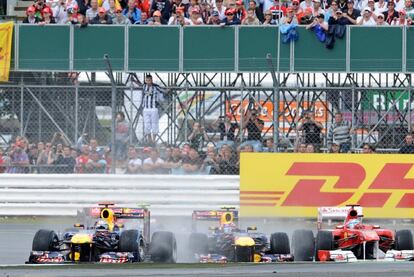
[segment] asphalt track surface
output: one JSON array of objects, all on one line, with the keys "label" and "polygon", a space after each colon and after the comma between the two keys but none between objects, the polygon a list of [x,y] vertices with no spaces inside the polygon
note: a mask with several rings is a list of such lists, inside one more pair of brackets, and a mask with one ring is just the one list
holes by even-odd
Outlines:
[{"label": "asphalt track surface", "polygon": [[152,264],[116,265],[87,265],[53,266],[0,267],[0,276],[9,277],[25,276],[38,277],[48,277],[52,276],[69,277],[73,276],[78,277],[90,277],[113,276],[121,277],[128,276],[198,276],[196,277],[211,276],[239,277],[248,276],[273,276],[277,277],[284,276],[322,277],[329,276],[336,276],[340,277],[353,276],[371,277],[406,276],[414,276],[414,262],[400,262],[396,263],[374,262],[361,262],[352,264],[340,263],[306,263],[302,264],[296,263],[270,264],[231,264],[223,265],[181,264],[170,265]]},{"label": "asphalt track surface", "polygon": [[[224,276],[319,276],[333,276],[337,277],[348,276],[370,277],[375,276],[414,276],[414,262],[361,262],[349,264],[341,263],[293,263],[271,264],[232,264],[222,265],[190,263],[186,252],[186,242],[190,232],[191,220],[184,219],[153,220],[152,230],[173,230],[176,234],[178,245],[179,263],[170,265],[166,264],[150,264],[106,265],[77,265],[27,266],[23,265],[27,258],[31,247],[33,236],[38,229],[44,228],[58,231],[70,226],[77,220],[72,218],[16,218],[8,219],[0,218],[0,277],[31,276],[63,276],[89,276],[93,277],[108,276]],[[285,231],[289,234],[295,229],[316,227],[314,222],[300,220],[288,221],[276,221],[256,220],[249,222],[244,222],[245,226],[257,225],[259,230],[269,234],[275,231]],[[411,223],[401,222],[396,225],[390,222],[381,224],[385,227],[396,229],[414,229]],[[200,228],[207,230],[205,225]]]}]

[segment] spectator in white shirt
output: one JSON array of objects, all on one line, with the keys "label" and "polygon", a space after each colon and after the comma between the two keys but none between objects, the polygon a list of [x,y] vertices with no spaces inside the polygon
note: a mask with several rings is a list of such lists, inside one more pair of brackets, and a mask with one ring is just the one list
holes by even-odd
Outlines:
[{"label": "spectator in white shirt", "polygon": [[377,20],[376,16],[371,10],[369,7],[367,7],[363,9],[363,14],[357,18],[357,25],[368,26],[375,26],[377,25],[376,20]]},{"label": "spectator in white shirt", "polygon": [[164,172],[164,162],[165,161],[160,158],[158,150],[156,148],[152,148],[150,153],[150,157],[144,160],[143,165],[143,169],[144,173],[151,174],[159,174]]},{"label": "spectator in white shirt", "polygon": [[395,10],[399,12],[399,11],[404,9],[405,5],[405,1],[403,0],[395,0],[393,1],[395,4]]},{"label": "spectator in white shirt", "polygon": [[378,13],[377,16],[377,26],[389,26],[389,24],[385,21],[385,17],[383,13]]},{"label": "spectator in white shirt", "polygon": [[223,19],[226,18],[225,13],[226,7],[224,7],[223,2],[223,0],[216,0],[216,4],[214,10],[218,12],[219,16],[220,21],[221,20],[225,20]]},{"label": "spectator in white shirt", "polygon": [[90,5],[92,6],[86,12],[86,17],[88,21],[90,21],[98,15],[98,1],[96,0],[91,0]]},{"label": "spectator in white shirt", "polygon": [[300,4],[300,7],[303,11],[307,9],[308,8],[313,8],[313,1],[311,0],[304,0],[306,1],[302,1]]},{"label": "spectator in white shirt", "polygon": [[387,6],[387,2],[384,1],[384,0],[380,0],[374,4],[375,10],[378,13],[383,13],[387,11],[388,10]]}]

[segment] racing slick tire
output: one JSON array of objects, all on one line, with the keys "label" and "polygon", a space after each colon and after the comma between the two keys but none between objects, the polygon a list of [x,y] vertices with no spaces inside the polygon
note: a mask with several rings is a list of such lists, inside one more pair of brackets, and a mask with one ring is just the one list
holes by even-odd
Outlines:
[{"label": "racing slick tire", "polygon": [[397,230],[395,236],[395,250],[414,250],[413,237],[412,232],[409,230]]},{"label": "racing slick tire", "polygon": [[177,259],[177,245],[175,237],[173,233],[164,231],[153,232],[151,243],[150,246],[150,250],[151,260],[155,262],[175,263]]},{"label": "racing slick tire", "polygon": [[315,241],[313,233],[311,230],[307,230],[299,229],[301,230],[296,230],[293,232],[292,239],[292,245],[293,251],[294,261],[313,261],[314,254],[315,248]]},{"label": "racing slick tire", "polygon": [[54,231],[50,230],[41,229],[36,232],[36,233],[33,239],[32,247],[32,251],[53,251],[58,249],[58,242],[59,240],[57,235]]},{"label": "racing slick tire", "polygon": [[270,237],[270,243],[271,253],[274,254],[290,254],[290,249],[289,238],[287,234],[288,233],[280,232],[275,232],[277,233],[272,233]]},{"label": "racing slick tire", "polygon": [[315,242],[315,260],[318,261],[319,261],[318,252],[320,250],[333,250],[333,241],[334,243],[333,235],[331,231],[318,231]]},{"label": "racing slick tire", "polygon": [[189,239],[189,248],[191,252],[192,257],[195,257],[195,254],[208,254],[208,237],[206,234],[200,233],[191,233]]},{"label": "racing slick tire", "polygon": [[133,253],[134,257],[135,257],[136,261],[140,262],[144,261],[145,257],[145,246],[143,240],[140,239],[138,230],[124,230],[120,235],[120,236],[118,244],[118,251],[121,252],[128,252]]}]

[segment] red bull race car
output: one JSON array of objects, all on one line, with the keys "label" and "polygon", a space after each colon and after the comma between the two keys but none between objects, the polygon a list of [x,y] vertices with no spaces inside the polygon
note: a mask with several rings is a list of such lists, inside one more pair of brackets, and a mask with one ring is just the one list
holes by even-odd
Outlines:
[{"label": "red bull race car", "polygon": [[[382,228],[378,225],[363,224],[362,219],[362,208],[358,205],[351,205],[344,207],[323,207],[318,209],[318,215],[317,234],[315,239],[312,230],[297,230],[293,233],[292,242],[293,254],[296,261],[349,261],[382,259],[385,260],[414,260],[414,253],[413,236],[411,230],[402,230],[396,231],[388,229]],[[344,222],[333,229],[324,229],[322,225],[323,219],[327,218],[331,220],[343,218]]]},{"label": "red bull race car", "polygon": [[[287,233],[278,232],[271,234],[270,239],[267,238],[265,234],[258,232],[256,227],[249,227],[245,230],[240,229],[238,225],[238,212],[232,208],[224,208],[220,210],[198,210],[193,212],[192,217],[193,221],[192,232],[189,238],[189,246],[191,254],[198,262],[205,263],[249,262],[270,262],[293,261],[293,257],[290,253],[289,239]],[[197,221],[216,221],[218,224],[209,228],[210,232],[206,234],[197,231]]]},{"label": "red bull race car", "polygon": [[[73,263],[88,262],[111,263],[124,263],[149,261],[160,262],[176,262],[177,251],[176,238],[173,233],[162,231],[153,233],[150,241],[150,211],[146,208],[133,208],[119,207],[105,203],[84,211],[94,223],[90,227],[83,224],[75,224],[74,227],[66,230],[59,237],[55,231],[42,229],[36,232],[33,240],[32,249],[27,263],[35,264],[58,263]],[[134,226],[132,229],[126,226]]]}]

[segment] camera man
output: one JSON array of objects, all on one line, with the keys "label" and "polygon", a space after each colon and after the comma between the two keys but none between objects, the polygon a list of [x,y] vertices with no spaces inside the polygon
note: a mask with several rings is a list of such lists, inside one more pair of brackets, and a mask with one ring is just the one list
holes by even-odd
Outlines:
[{"label": "camera man", "polygon": [[314,113],[313,111],[306,111],[302,120],[299,124],[297,129],[298,131],[302,131],[302,143],[307,144],[312,144],[317,151],[318,151],[321,145],[321,132],[323,128],[323,125],[319,122],[315,120]]},{"label": "camera man", "polygon": [[[247,110],[245,118],[243,118],[242,127],[243,132],[246,128],[247,129],[248,135],[247,140],[240,145],[240,149],[243,149],[245,145],[251,145],[253,148],[255,152],[261,152],[263,148],[262,140],[261,139],[262,131],[264,127],[264,121],[259,118],[259,113],[257,110],[253,109],[248,109],[250,110]],[[243,115],[245,110],[241,109],[241,110],[241,114]]]}]

